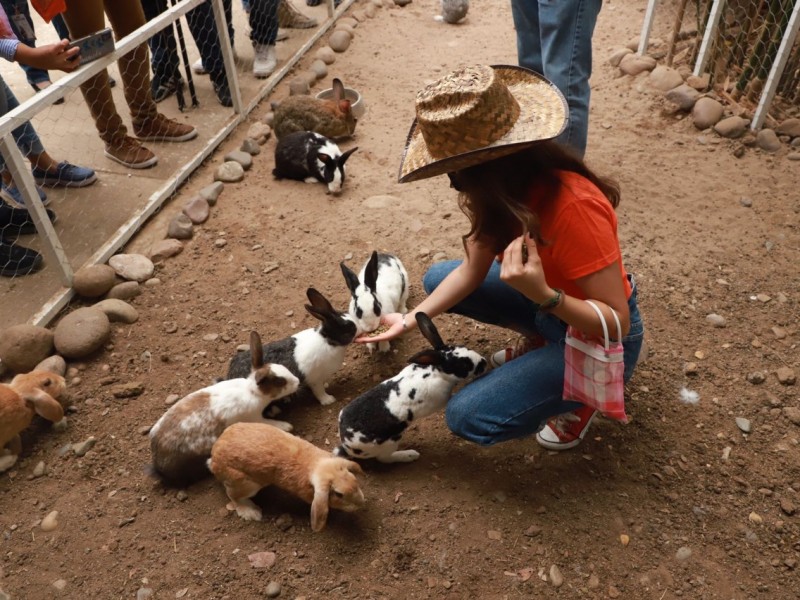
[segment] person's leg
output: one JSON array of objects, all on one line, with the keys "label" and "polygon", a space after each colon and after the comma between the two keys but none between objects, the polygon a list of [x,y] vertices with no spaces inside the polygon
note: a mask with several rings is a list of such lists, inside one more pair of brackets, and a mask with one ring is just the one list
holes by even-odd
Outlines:
[{"label": "person's leg", "polygon": [[62,14],[57,14],[52,20],[51,22],[59,37],[59,39],[70,39],[70,35],[69,30],[65,21]]},{"label": "person's leg", "polygon": [[512,15],[516,32],[518,60],[519,65],[544,75],[541,43],[539,31],[539,0],[511,0]]},{"label": "person's leg", "polygon": [[590,95],[589,81],[592,69],[592,35],[603,0],[539,0],[539,18],[544,74],[549,79],[565,94],[569,107],[569,122],[567,128],[557,141],[570,147],[580,156],[584,155],[587,142]]},{"label": "person's leg", "polygon": [[[151,88],[153,100],[157,103],[173,94],[181,83],[179,68],[177,46],[172,27],[167,27],[157,33],[148,40],[151,56],[151,65],[153,73]],[[142,7],[146,20],[149,21],[157,17],[167,9],[167,0],[142,0]]]},{"label": "person's leg", "polygon": [[220,42],[212,9],[208,3],[204,3],[186,14],[188,26],[200,53],[201,58],[200,62],[202,66],[209,74],[216,94],[221,104],[225,106],[232,106],[232,101],[222,58]]},{"label": "person's leg", "polygon": [[[0,3],[5,11],[12,29],[17,38],[23,43],[31,47],[35,47],[35,35],[29,9],[28,0],[0,0]],[[35,90],[39,91],[50,84],[50,78],[48,72],[45,70],[21,64],[21,67],[25,73],[27,81]]]},{"label": "person's leg", "polygon": [[250,35],[255,54],[253,69],[253,74],[257,77],[267,77],[274,71],[277,65],[277,59],[275,49],[278,31],[278,17],[277,13],[279,0],[253,0],[249,16],[251,31]]}]

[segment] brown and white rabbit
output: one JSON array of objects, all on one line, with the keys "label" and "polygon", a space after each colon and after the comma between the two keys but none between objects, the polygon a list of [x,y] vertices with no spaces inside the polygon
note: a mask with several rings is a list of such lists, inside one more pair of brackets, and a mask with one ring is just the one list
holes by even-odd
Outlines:
[{"label": "brown and white rabbit", "polygon": [[333,91],[333,99],[319,99],[304,95],[291,96],[281,101],[274,109],[273,129],[278,139],[290,133],[301,131],[310,131],[318,133],[328,138],[337,139],[351,137],[356,129],[357,120],[353,113],[350,101],[345,98],[344,85],[338,78],[334,78],[332,87]]},{"label": "brown and white rabbit", "polygon": [[264,363],[260,336],[253,330],[250,337],[251,373],[245,378],[236,378],[220,382],[189,394],[174,404],[152,427],[150,434],[153,471],[170,484],[188,484],[207,475],[206,463],[214,443],[227,427],[238,422],[263,422],[289,431],[293,428],[289,423],[262,418],[262,412],[269,404],[296,391],[300,381],[282,365]]},{"label": "brown and white rabbit", "polygon": [[262,488],[273,485],[311,504],[311,527],[316,533],[325,527],[330,507],[352,513],[364,505],[364,496],[355,475],[363,473],[361,467],[353,461],[336,457],[306,441],[272,426],[260,423],[237,423],[225,430],[213,446],[207,467],[223,485],[230,500],[228,507],[244,519],[259,521],[263,518],[261,510],[251,499]]},{"label": "brown and white rabbit", "polygon": [[10,469],[16,462],[21,450],[21,440],[19,434],[29,426],[36,414],[54,423],[62,421],[64,417],[63,407],[56,399],[65,392],[65,381],[63,377],[48,371],[35,371],[15,376],[9,384],[0,384],[0,473]]}]

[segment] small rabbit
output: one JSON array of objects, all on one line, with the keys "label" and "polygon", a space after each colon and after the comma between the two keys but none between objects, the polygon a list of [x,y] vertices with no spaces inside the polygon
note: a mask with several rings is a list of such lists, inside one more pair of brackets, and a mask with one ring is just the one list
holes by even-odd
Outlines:
[{"label": "small rabbit", "polygon": [[441,0],[441,15],[433,18],[440,22],[445,22],[449,24],[455,24],[457,23],[466,17],[469,7],[469,0]]},{"label": "small rabbit", "polygon": [[[20,433],[30,425],[35,413],[56,424],[65,418],[62,405],[57,400],[65,391],[65,381],[63,377],[52,372],[35,370],[28,373],[15,376],[9,384],[0,384],[0,473],[7,471],[15,464],[22,449]],[[3,450],[7,445],[7,451]]]},{"label": "small rabbit", "polygon": [[312,131],[329,138],[338,139],[352,136],[356,127],[357,119],[353,114],[350,100],[345,98],[344,86],[341,80],[334,78],[332,87],[334,98],[323,100],[304,95],[289,96],[274,107],[273,131],[279,139],[291,133],[301,131]]},{"label": "small rabbit", "polygon": [[262,411],[272,402],[296,391],[299,381],[289,370],[279,364],[265,364],[261,350],[262,346],[259,335],[253,330],[250,340],[252,368],[248,376],[220,382],[189,394],[174,404],[152,427],[150,434],[153,470],[166,481],[173,484],[188,484],[207,475],[206,461],[217,438],[231,424],[243,421],[267,423],[288,431],[293,428],[289,423],[262,418]]},{"label": "small rabbit", "polygon": [[[408,275],[399,257],[374,251],[358,276],[342,262],[340,264],[347,286],[351,293],[349,311],[362,332],[371,332],[379,327],[381,315],[396,312],[407,313],[408,285]],[[386,352],[391,348],[388,341],[378,342],[379,352]],[[371,354],[375,347],[375,343],[366,343]]]},{"label": "small rabbit", "polygon": [[341,443],[334,451],[335,455],[359,459],[374,458],[385,463],[414,461],[420,456],[416,450],[398,450],[399,442],[403,433],[410,423],[443,409],[450,397],[456,383],[481,374],[486,370],[487,361],[477,353],[464,347],[445,345],[431,320],[425,313],[417,312],[415,316],[421,332],[434,348],[415,353],[409,360],[409,364],[399,374],[383,382],[356,398],[341,410],[339,416],[339,434]]},{"label": "small rabbit", "polygon": [[354,147],[343,153],[333,141],[319,134],[307,131],[291,133],[279,139],[275,149],[275,167],[272,174],[278,179],[290,179],[314,183],[320,182],[327,185],[327,193],[336,195],[340,194],[345,180],[345,164],[348,159],[358,148]]},{"label": "small rabbit", "polygon": [[[325,384],[342,365],[347,347],[353,340],[358,332],[356,324],[348,314],[337,312],[323,295],[313,288],[308,288],[306,293],[311,305],[305,305],[305,309],[313,316],[323,322],[318,327],[303,330],[289,337],[264,345],[263,353],[267,360],[284,366],[299,379],[301,383],[307,385],[320,403],[326,405],[333,403],[337,399],[325,391]],[[241,377],[246,370],[251,356],[245,351],[236,355],[230,362],[227,378]]]},{"label": "small rabbit", "polygon": [[230,500],[228,507],[245,520],[261,521],[262,517],[261,509],[250,499],[266,486],[274,485],[311,504],[311,523],[313,531],[318,532],[325,527],[330,507],[352,513],[364,505],[364,495],[354,474],[364,474],[359,465],[352,461],[336,457],[306,441],[269,425],[258,423],[237,423],[224,431],[212,448],[208,468],[223,485]]}]

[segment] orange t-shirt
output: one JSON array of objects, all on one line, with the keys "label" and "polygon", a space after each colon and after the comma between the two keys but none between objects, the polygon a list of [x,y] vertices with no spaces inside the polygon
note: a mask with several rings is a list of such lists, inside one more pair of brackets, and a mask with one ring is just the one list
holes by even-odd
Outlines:
[{"label": "orange t-shirt", "polygon": [[529,195],[528,206],[538,215],[540,222],[540,237],[545,243],[536,245],[548,285],[563,290],[566,294],[585,300],[585,295],[574,281],[596,272],[618,261],[625,291],[626,298],[630,297],[631,289],[622,261],[617,229],[617,218],[613,207],[603,193],[590,181],[576,173],[568,171],[558,171],[557,175],[561,182],[556,197],[541,203],[542,186],[534,186]]}]

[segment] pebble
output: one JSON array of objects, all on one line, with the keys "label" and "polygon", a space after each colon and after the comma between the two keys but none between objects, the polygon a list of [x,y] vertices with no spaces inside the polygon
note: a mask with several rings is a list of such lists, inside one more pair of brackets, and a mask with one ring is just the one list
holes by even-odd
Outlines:
[{"label": "pebble", "polygon": [[717,122],[713,127],[715,132],[716,132],[721,136],[726,138],[733,139],[740,137],[744,134],[750,121],[738,116],[731,116]]},{"label": "pebble", "polygon": [[615,599],[620,597],[621,593],[618,588],[612,585],[609,585],[608,590],[608,594],[609,598]]},{"label": "pebble", "polygon": [[[182,211],[190,220],[194,225],[204,223],[208,218],[210,214],[210,208],[208,203],[204,198],[197,196],[188,201],[183,207]],[[249,154],[244,153],[249,157]]]},{"label": "pebble", "polygon": [[272,130],[269,124],[261,122],[255,122],[248,128],[247,137],[252,139],[261,145],[265,144],[267,140],[271,137]]},{"label": "pebble", "polygon": [[685,111],[690,111],[700,97],[700,93],[692,87],[686,84],[681,84],[676,87],[667,91],[665,97],[667,100],[677,105],[680,110]]},{"label": "pebble", "polygon": [[136,594],[136,600],[149,600],[154,597],[154,593],[152,589],[148,588],[140,588]]},{"label": "pebble", "polygon": [[788,498],[783,497],[780,501],[780,508],[786,515],[791,516],[795,514],[796,510],[795,506],[792,501]]},{"label": "pebble", "polygon": [[314,72],[317,78],[320,79],[326,77],[328,73],[327,65],[324,61],[320,59],[316,59],[310,66],[310,70]]},{"label": "pebble", "polygon": [[180,240],[192,238],[193,233],[193,224],[190,218],[181,212],[171,220],[168,226],[167,237]]},{"label": "pebble", "polygon": [[686,546],[684,546],[679,548],[676,552],[675,557],[677,560],[682,562],[688,559],[692,554],[692,549]]},{"label": "pebble", "polygon": [[759,514],[755,512],[751,512],[748,517],[749,521],[755,524],[761,524],[763,523],[763,519]]},{"label": "pebble", "polygon": [[752,207],[753,203],[751,199],[747,197],[741,197],[740,200],[740,204],[744,207],[748,207],[746,208]]},{"label": "pebble", "polygon": [[794,152],[787,154],[787,159],[793,161],[800,161],[800,152]]},{"label": "pebble", "polygon": [[176,499],[181,502],[186,502],[184,501],[188,500],[188,495],[186,491],[184,490],[179,490],[176,495]]},{"label": "pebble", "polygon": [[84,442],[72,444],[71,448],[74,454],[79,457],[83,457],[89,450],[93,448],[97,441],[95,437],[91,436],[84,441]]},{"label": "pebble", "polygon": [[42,519],[40,526],[42,531],[49,532],[55,530],[58,526],[58,511],[52,511]]},{"label": "pebble", "polygon": [[751,433],[751,423],[748,419],[741,417],[736,417],[735,420],[737,426],[742,432],[747,433]]},{"label": "pebble", "polygon": [[[210,206],[214,206],[218,199],[224,188],[224,183],[217,181],[203,188],[197,193],[207,201]],[[248,137],[247,139],[253,139]]]},{"label": "pebble", "polygon": [[113,387],[110,391],[115,398],[128,398],[140,396],[144,391],[144,384],[141,382],[135,381],[133,382],[127,382]]},{"label": "pebble", "polygon": [[783,414],[789,421],[795,425],[800,426],[800,407],[790,406],[792,407],[784,407],[782,410]]},{"label": "pebble", "polygon": [[792,368],[788,367],[781,367],[777,369],[776,374],[779,381],[782,385],[794,385],[796,382],[796,376]]},{"label": "pebble", "polygon": [[724,109],[721,103],[711,98],[705,97],[697,100],[692,111],[692,117],[693,123],[697,129],[704,130],[716,124],[722,117]]},{"label": "pebble", "polygon": [[116,274],[113,268],[105,264],[94,264],[85,266],[74,273],[72,286],[76,293],[83,297],[99,297],[106,293],[114,286]]},{"label": "pebble", "polygon": [[266,568],[273,566],[276,560],[276,553],[267,551],[265,552],[259,552],[248,555],[248,559],[253,567],[257,569]]},{"label": "pebble", "polygon": [[619,64],[620,70],[625,74],[634,76],[646,71],[652,71],[656,66],[656,60],[649,56],[642,56],[632,53],[623,56]]},{"label": "pebble", "polygon": [[104,312],[111,322],[120,322],[128,324],[135,323],[139,317],[138,312],[134,307],[120,299],[105,299],[95,304],[94,307]]},{"label": "pebble", "polygon": [[113,256],[109,259],[108,263],[121,278],[132,281],[142,282],[151,277],[154,271],[154,265],[152,261],[144,255],[138,254],[118,254]]},{"label": "pebble", "polygon": [[164,402],[164,404],[168,406],[174,404],[178,399],[179,401],[180,397],[178,394],[172,394],[168,395]]},{"label": "pebble", "polygon": [[58,579],[51,584],[57,591],[61,592],[65,589],[67,585],[67,581],[63,579]]},{"label": "pebble", "polygon": [[562,574],[560,570],[554,563],[550,568],[549,573],[550,581],[554,588],[559,588],[564,583],[564,579]]},{"label": "pebble", "polygon": [[448,255],[444,252],[436,252],[432,257],[432,262],[438,262],[446,260],[447,256]]},{"label": "pebble", "polygon": [[291,528],[293,524],[293,520],[290,514],[286,513],[283,513],[276,519],[275,524],[280,530],[286,532]]},{"label": "pebble", "polygon": [[108,340],[111,334],[110,321],[104,312],[96,308],[86,307],[76,310],[66,315],[56,326],[54,332],[54,344],[58,353],[66,358],[82,358],[88,356],[103,346]]},{"label": "pebble", "polygon": [[336,23],[334,32],[339,31],[343,31],[349,35],[351,39],[355,37],[355,32],[353,28],[347,24],[341,22],[341,20]]},{"label": "pebble", "polygon": [[796,138],[800,137],[800,118],[790,118],[783,121],[775,130],[778,135],[786,135],[792,138]]},{"label": "pebble", "polygon": [[54,344],[54,333],[47,328],[26,324],[18,324],[3,330],[0,336],[0,361],[9,369],[18,373],[30,371],[49,356],[52,352]]},{"label": "pebble", "polygon": [[33,477],[36,478],[41,477],[46,474],[47,471],[45,463],[43,461],[39,461],[35,467],[32,473]]},{"label": "pebble", "polygon": [[306,78],[302,77],[297,77],[289,83],[290,96],[299,95],[307,95],[310,93],[310,89],[309,84]]},{"label": "pebble", "polygon": [[683,84],[683,79],[678,71],[670,67],[659,65],[652,70],[648,76],[648,80],[651,85],[657,89],[664,92],[671,90]]},{"label": "pebble", "polygon": [[698,367],[697,363],[693,362],[689,362],[684,365],[684,374],[689,375],[696,375],[698,372]]},{"label": "pebble", "polygon": [[725,327],[726,322],[725,318],[715,313],[711,313],[706,316],[706,320],[712,325],[719,328]]},{"label": "pebble", "polygon": [[275,598],[279,596],[281,592],[281,584],[276,581],[271,581],[266,588],[265,595],[269,598]]},{"label": "pebble", "polygon": [[64,376],[66,371],[66,362],[62,356],[54,355],[43,360],[34,367],[34,370],[48,371]]},{"label": "pebble", "polygon": [[270,111],[262,118],[262,122],[271,127],[273,127],[272,126],[274,122],[274,112]]},{"label": "pebble", "polygon": [[235,161],[226,161],[217,167],[214,174],[214,180],[226,183],[231,183],[240,182],[244,177],[244,169],[242,165]]},{"label": "pebble", "polygon": [[364,10],[364,14],[369,18],[373,18],[376,16],[378,7],[373,4],[368,4],[365,8]]},{"label": "pebble", "polygon": [[686,83],[698,91],[702,92],[708,89],[710,82],[710,76],[707,72],[704,75],[700,76],[691,75],[686,79]]},{"label": "pebble", "polygon": [[351,35],[346,32],[341,30],[337,30],[332,33],[328,40],[328,44],[333,51],[340,53],[345,52],[349,47],[352,39]]},{"label": "pebble", "polygon": [[245,171],[249,170],[253,164],[253,159],[251,154],[247,152],[240,150],[233,150],[224,156],[225,161],[234,161],[240,164]]},{"label": "pebble", "polygon": [[753,384],[760,384],[762,383],[767,379],[764,373],[760,371],[755,372],[749,373],[746,377],[747,381]]},{"label": "pebble", "polygon": [[487,533],[487,537],[492,540],[500,540],[502,539],[502,535],[500,531],[494,530],[488,530]]},{"label": "pebble", "polygon": [[323,61],[327,65],[333,64],[336,58],[334,50],[328,46],[325,46],[318,49],[315,54],[315,58]]},{"label": "pebble", "polygon": [[[159,263],[166,259],[181,253],[184,247],[182,242],[177,239],[171,238],[167,238],[154,243],[151,247],[149,253],[150,259],[155,263]],[[207,205],[209,204],[203,198],[198,198]]]},{"label": "pebble", "polygon": [[251,138],[246,138],[242,143],[240,147],[240,151],[245,152],[252,156],[260,154],[261,150],[260,146],[257,141]]},{"label": "pebble", "polygon": [[169,321],[171,322],[164,322],[164,331],[169,334],[171,334],[177,332],[178,328],[177,324],[174,322]]},{"label": "pebble", "polygon": [[629,545],[630,541],[630,537],[626,534],[620,534],[620,541],[623,546],[623,547],[627,547]]},{"label": "pebble", "polygon": [[106,298],[117,299],[126,301],[134,298],[140,295],[142,290],[139,283],[135,281],[127,281],[116,285],[110,290],[106,296]]},{"label": "pebble", "polygon": [[227,242],[227,240],[223,238],[219,238],[214,241],[214,246],[218,248],[222,248],[226,246]]},{"label": "pebble", "polygon": [[758,147],[767,152],[773,153],[778,151],[782,145],[775,131],[771,129],[763,129],[756,134],[756,143]]},{"label": "pebble", "polygon": [[592,573],[589,578],[587,582],[587,587],[590,589],[594,589],[598,588],[600,583],[599,580],[598,576],[596,574]]}]

